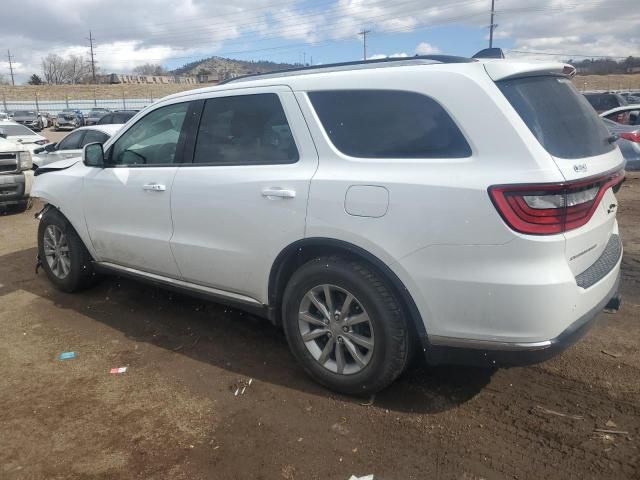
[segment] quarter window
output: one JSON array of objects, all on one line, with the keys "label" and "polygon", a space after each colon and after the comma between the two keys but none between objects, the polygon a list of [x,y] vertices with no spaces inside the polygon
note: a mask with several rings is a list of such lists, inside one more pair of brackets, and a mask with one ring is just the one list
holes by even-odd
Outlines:
[{"label": "quarter window", "polygon": [[215,98],[206,101],[199,126],[194,155],[194,163],[218,165],[250,165],[295,163],[299,156],[292,134],[279,98],[276,94],[256,94]]},{"label": "quarter window", "polygon": [[432,98],[413,92],[389,90],[340,90],[310,92],[308,96],[330,140],[339,151],[349,156],[363,158],[393,158],[397,159],[420,158],[463,158],[471,155],[471,150],[466,140],[457,126],[447,112]]},{"label": "quarter window", "polygon": [[158,108],[146,115],[125,132],[115,143],[111,150],[111,163],[115,165],[160,165],[177,163],[177,147],[183,123],[190,103],[186,102]]}]

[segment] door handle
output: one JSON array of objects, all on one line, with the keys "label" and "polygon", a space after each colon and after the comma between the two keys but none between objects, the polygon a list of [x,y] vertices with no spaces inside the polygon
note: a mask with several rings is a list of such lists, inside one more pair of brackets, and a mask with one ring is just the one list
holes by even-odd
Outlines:
[{"label": "door handle", "polygon": [[160,184],[155,183],[152,183],[143,185],[143,190],[153,191],[165,191],[167,186]]},{"label": "door handle", "polygon": [[278,188],[279,187],[273,188],[266,188],[262,190],[262,196],[268,198],[272,197],[285,198],[295,198],[296,194],[295,190]]}]

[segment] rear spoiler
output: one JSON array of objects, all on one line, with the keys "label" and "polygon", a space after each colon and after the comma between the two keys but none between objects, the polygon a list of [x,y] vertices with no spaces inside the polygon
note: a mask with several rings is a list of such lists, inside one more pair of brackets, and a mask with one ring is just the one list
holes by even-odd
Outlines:
[{"label": "rear spoiler", "polygon": [[484,63],[485,70],[492,80],[496,81],[513,78],[544,75],[561,75],[572,79],[576,74],[576,70],[572,65],[556,62],[528,62],[510,61],[506,61],[488,62]]}]

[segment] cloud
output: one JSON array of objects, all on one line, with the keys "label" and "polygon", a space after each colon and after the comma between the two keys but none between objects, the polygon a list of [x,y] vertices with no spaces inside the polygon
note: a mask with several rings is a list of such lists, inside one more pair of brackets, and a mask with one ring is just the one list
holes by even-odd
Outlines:
[{"label": "cloud", "polygon": [[[359,30],[369,29],[373,38],[408,32],[428,32],[431,28],[463,26],[487,33],[488,2],[461,0],[447,3],[442,0],[405,1],[371,0],[336,0],[320,3],[299,0],[236,0],[229,2],[202,0],[58,0],[44,2],[40,0],[2,0],[2,27],[0,31],[0,44],[12,51],[19,80],[24,81],[32,73],[40,71],[40,59],[49,53],[74,52],[87,56],[89,28],[96,39],[96,58],[102,71],[126,71],[139,64],[148,62],[180,64],[213,54],[233,55],[242,51],[255,59],[267,59],[287,51],[293,51],[294,58],[305,45],[314,47],[314,56],[320,57],[326,53],[322,49],[337,42],[357,40]],[[637,33],[640,16],[637,0],[616,0],[579,2],[575,0],[539,0],[532,2],[517,0],[500,0],[496,5],[496,43],[499,47],[507,38],[517,56],[519,51],[588,55],[626,56],[640,52],[640,37]],[[441,49],[423,41],[414,49],[417,54],[437,54]],[[6,58],[0,57],[0,72],[8,75]]]},{"label": "cloud", "polygon": [[421,42],[421,43],[417,45],[415,50],[417,55],[428,55],[441,53],[440,49],[431,45],[431,44],[425,42]]}]

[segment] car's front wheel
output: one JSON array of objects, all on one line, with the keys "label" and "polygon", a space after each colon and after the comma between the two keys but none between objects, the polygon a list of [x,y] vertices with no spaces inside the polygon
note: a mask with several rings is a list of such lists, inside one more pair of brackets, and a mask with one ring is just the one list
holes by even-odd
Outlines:
[{"label": "car's front wheel", "polygon": [[38,230],[38,250],[40,262],[50,281],[59,289],[68,292],[72,292],[90,286],[94,281],[96,276],[92,264],[92,260],[90,255],[79,236],[65,217],[55,209],[49,208],[44,214],[40,222]]},{"label": "car's front wheel", "polygon": [[383,278],[366,263],[345,257],[328,256],[317,258],[301,266],[293,275],[286,288],[283,300],[283,324],[290,348],[307,373],[320,383],[336,391],[349,394],[370,393],[383,389],[395,380],[404,370],[409,358],[409,329],[399,301]]}]

